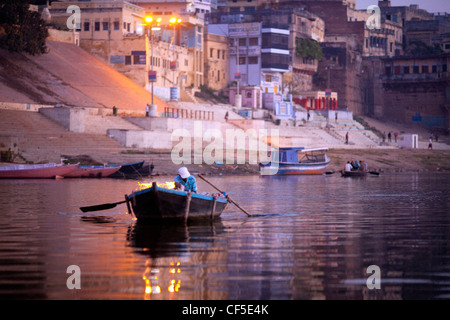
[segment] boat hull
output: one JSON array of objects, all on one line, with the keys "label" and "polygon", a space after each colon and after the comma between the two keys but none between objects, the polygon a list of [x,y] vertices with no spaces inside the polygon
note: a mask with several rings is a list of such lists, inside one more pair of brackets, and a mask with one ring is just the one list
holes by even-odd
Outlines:
[{"label": "boat hull", "polygon": [[36,165],[17,165],[6,167],[0,167],[0,178],[7,179],[46,179],[59,177],[63,177],[77,169],[78,164],[69,165],[53,164],[38,164]]},{"label": "boat hull", "polygon": [[65,177],[70,178],[105,178],[110,176],[118,171],[121,167],[122,166],[78,166],[75,170],[66,175]]},{"label": "boat hull", "polygon": [[191,193],[190,198],[186,192],[160,188],[155,184],[150,188],[136,192],[126,197],[138,221],[157,220],[191,220],[214,219],[220,216],[227,206],[228,202],[225,198],[217,198],[214,200],[213,196],[208,196]]},{"label": "boat hull", "polygon": [[329,163],[328,161],[323,163],[306,164],[286,163],[279,163],[278,166],[274,165],[272,162],[267,165],[260,165],[261,173],[264,175],[320,175],[324,174],[325,170]]},{"label": "boat hull", "polygon": [[368,172],[362,171],[346,171],[342,170],[341,172],[341,176],[344,177],[363,177],[367,176]]},{"label": "boat hull", "polygon": [[116,172],[109,176],[109,177],[114,178],[119,178],[132,179],[145,177],[150,176],[153,170],[153,165],[148,164],[143,161],[141,162],[126,164],[122,165],[122,167]]}]

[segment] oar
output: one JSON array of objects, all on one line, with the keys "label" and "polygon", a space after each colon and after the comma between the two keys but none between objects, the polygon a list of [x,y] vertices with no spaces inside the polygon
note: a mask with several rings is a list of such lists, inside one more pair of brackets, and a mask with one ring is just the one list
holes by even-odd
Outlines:
[{"label": "oar", "polygon": [[[227,195],[226,196],[227,200],[232,203],[246,214],[249,216],[251,216],[251,214],[246,211],[246,210],[241,207]],[[198,176],[203,180],[209,184],[219,192],[223,194],[223,192],[217,187],[207,180],[206,178],[199,174]]]},{"label": "oar", "polygon": [[80,207],[80,210],[84,212],[88,212],[105,210],[113,208],[120,204],[127,202],[127,200],[123,200],[125,201],[121,201],[112,203],[108,203],[91,206],[84,207]]},{"label": "oar", "polygon": [[380,173],[376,171],[369,171],[369,173],[373,175],[378,175],[376,176],[380,175]]}]

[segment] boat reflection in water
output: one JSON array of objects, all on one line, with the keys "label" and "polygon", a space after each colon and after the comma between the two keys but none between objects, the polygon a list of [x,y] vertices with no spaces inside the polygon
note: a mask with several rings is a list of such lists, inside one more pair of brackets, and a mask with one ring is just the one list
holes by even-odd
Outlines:
[{"label": "boat reflection in water", "polygon": [[[135,249],[137,253],[148,256],[145,262],[145,267],[142,277],[145,287],[143,291],[145,300],[159,300],[192,299],[192,290],[182,294],[183,283],[189,283],[189,286],[202,287],[205,285],[197,282],[199,277],[192,274],[192,268],[187,268],[188,272],[184,272],[184,266],[204,264],[206,269],[207,261],[223,259],[216,257],[227,253],[214,251],[216,235],[225,233],[226,228],[219,219],[212,222],[203,222],[173,224],[169,223],[147,224],[137,222],[128,230],[127,239],[129,245]],[[224,294],[218,294],[212,299],[222,299]]]}]

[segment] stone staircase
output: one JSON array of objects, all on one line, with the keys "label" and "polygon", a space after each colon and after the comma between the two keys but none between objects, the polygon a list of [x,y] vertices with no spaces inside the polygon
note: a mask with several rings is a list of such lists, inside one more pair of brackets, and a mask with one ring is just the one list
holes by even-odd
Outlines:
[{"label": "stone staircase", "polygon": [[110,155],[121,155],[122,151],[126,150],[115,141],[103,134],[87,134],[70,132],[60,125],[39,113],[23,111],[0,110],[0,143],[7,144],[13,139],[18,146],[18,151],[25,161],[37,163],[40,162],[59,162],[63,156],[89,155],[99,163],[111,163]]},{"label": "stone staircase", "polygon": [[109,129],[132,130],[139,130],[139,127],[126,120],[126,118],[115,116],[86,115],[85,120],[85,133],[91,134],[106,135],[108,130]]}]

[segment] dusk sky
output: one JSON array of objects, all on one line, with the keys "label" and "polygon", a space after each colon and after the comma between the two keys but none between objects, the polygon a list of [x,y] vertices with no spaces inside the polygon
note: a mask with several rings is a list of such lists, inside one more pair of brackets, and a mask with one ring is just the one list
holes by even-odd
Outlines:
[{"label": "dusk sky", "polygon": [[[391,6],[408,6],[411,4],[418,4],[420,9],[424,9],[430,12],[446,12],[450,13],[450,0],[391,0]],[[378,5],[378,0],[356,0],[357,8],[360,9],[366,9],[369,5]]]}]

